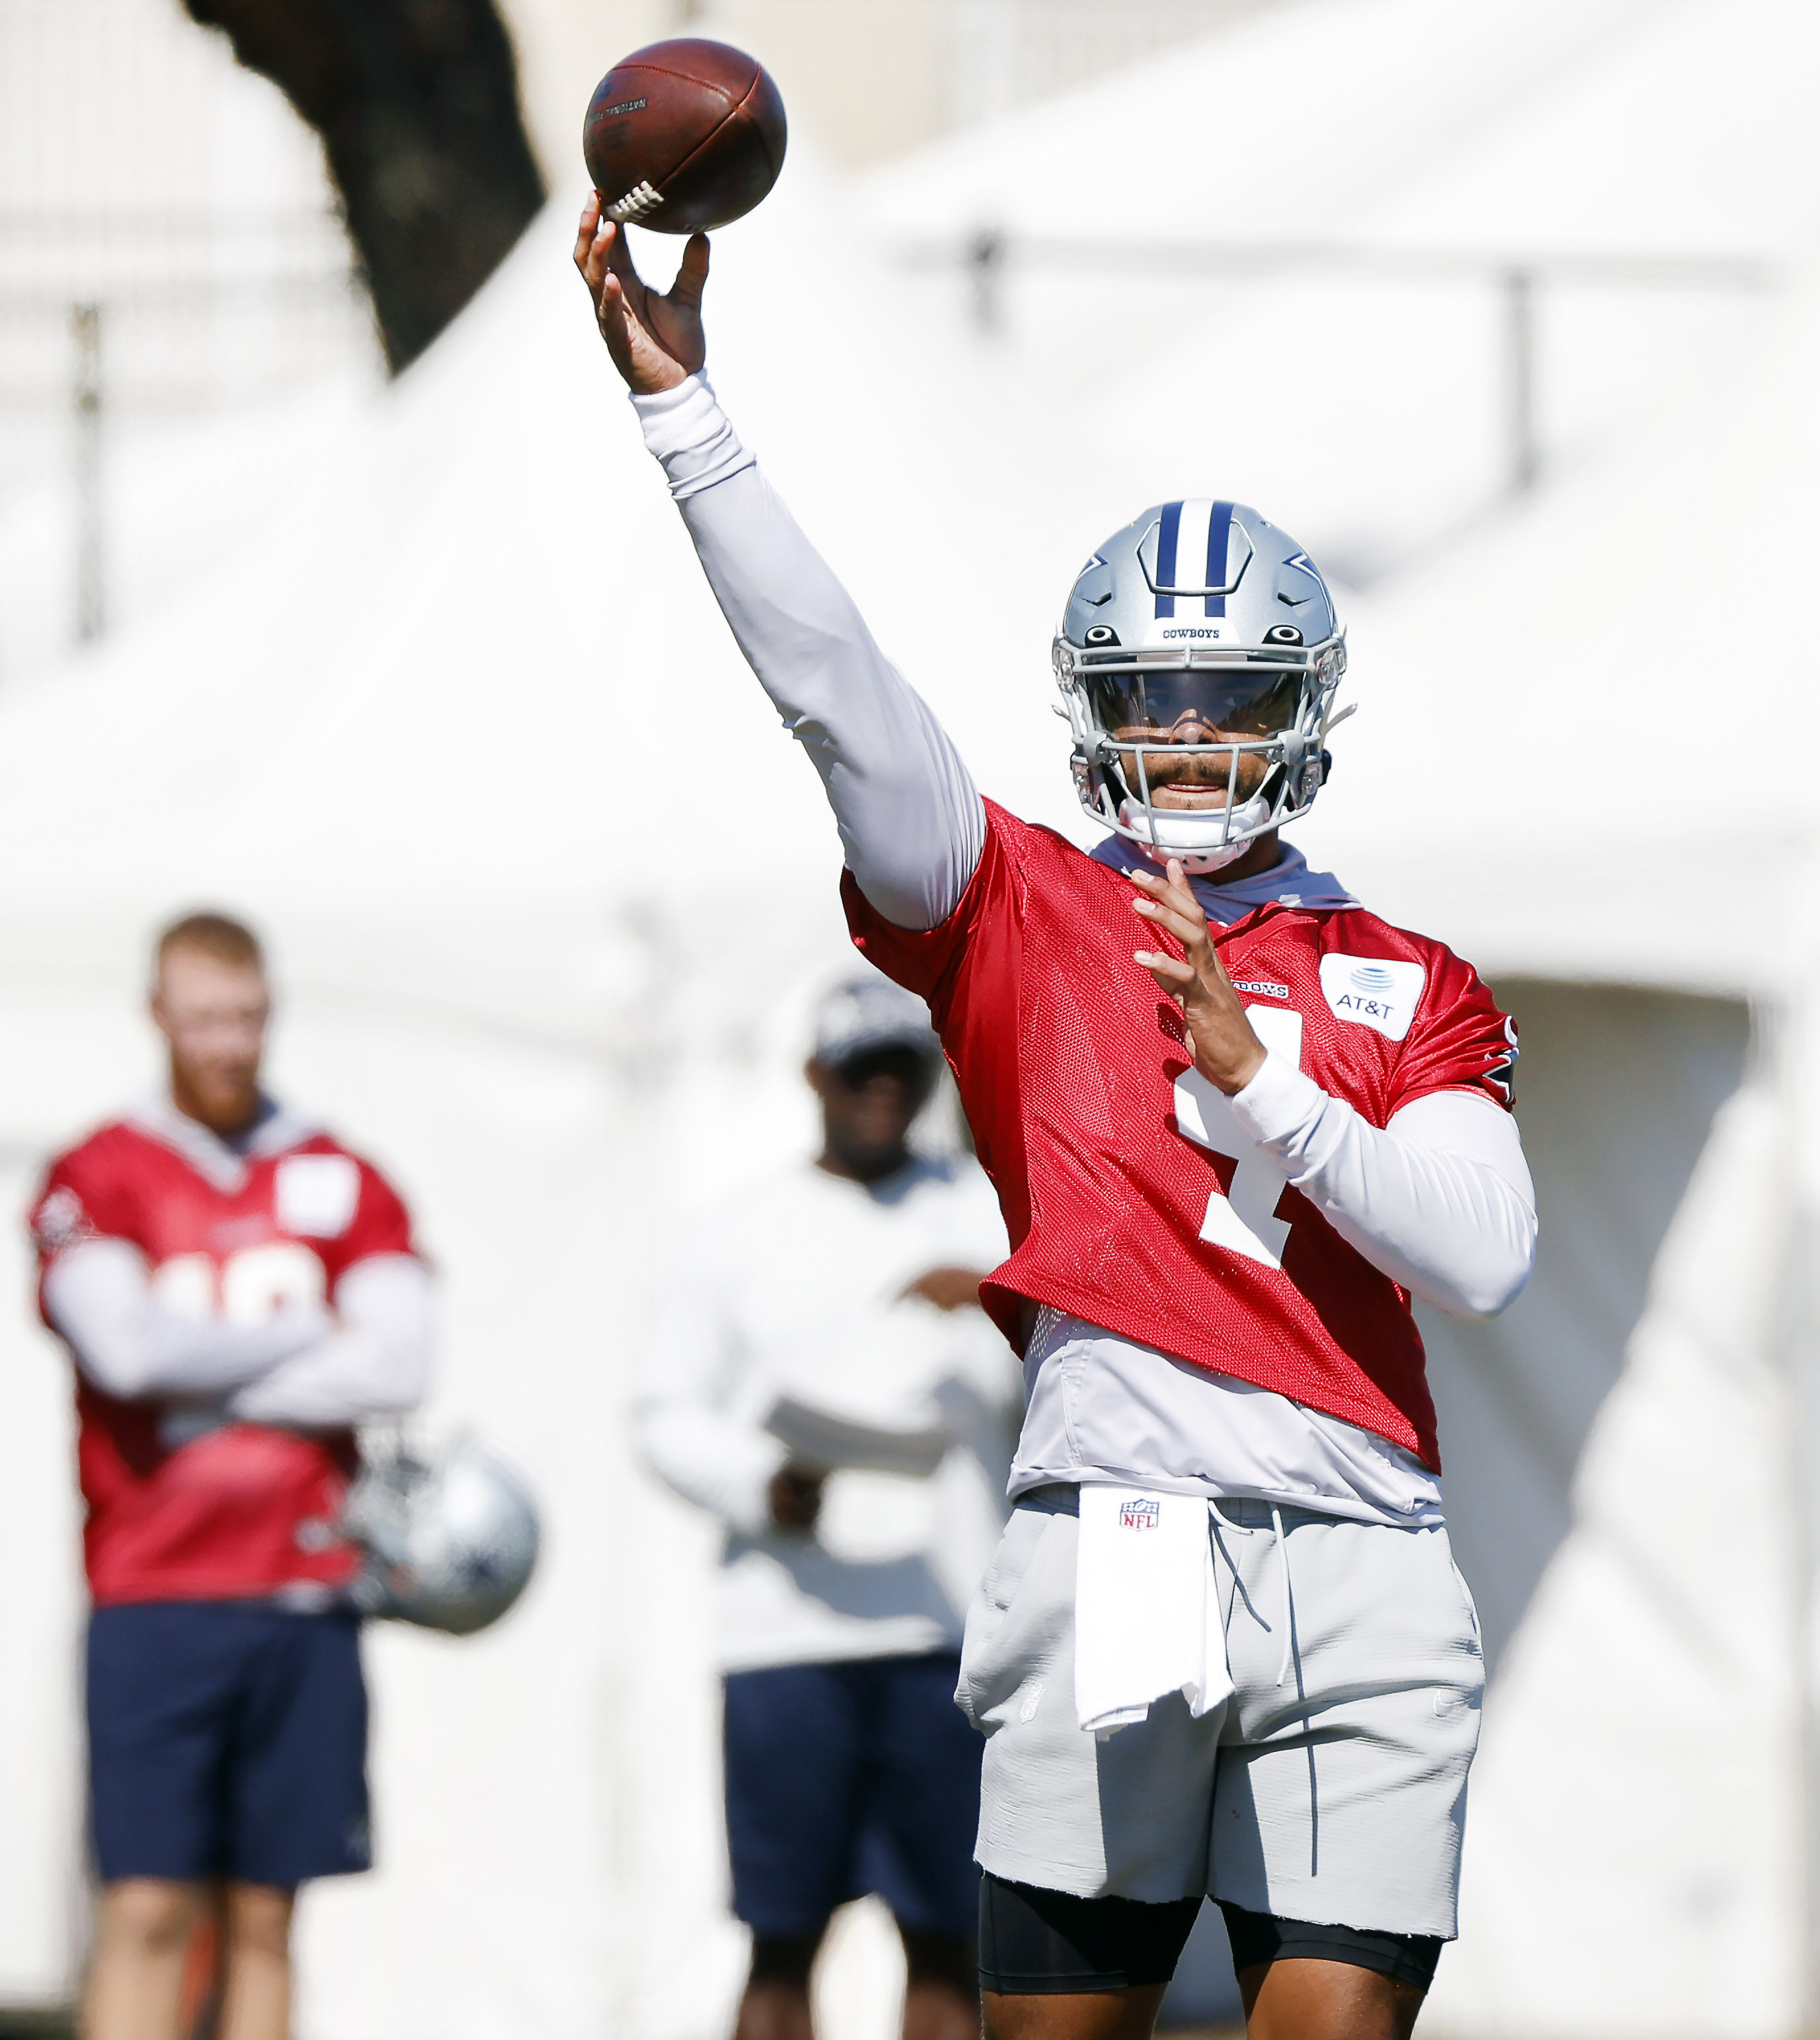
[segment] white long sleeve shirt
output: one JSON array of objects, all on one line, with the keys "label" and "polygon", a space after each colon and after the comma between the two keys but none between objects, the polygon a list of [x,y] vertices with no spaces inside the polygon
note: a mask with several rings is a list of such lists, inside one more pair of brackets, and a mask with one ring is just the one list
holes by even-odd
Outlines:
[{"label": "white long sleeve shirt", "polygon": [[104,1238],[85,1242],[63,1252],[45,1277],[45,1299],[50,1321],[70,1346],[79,1368],[97,1387],[121,1399],[224,1397],[328,1338],[333,1323],[329,1313],[315,1304],[287,1304],[261,1320],[246,1322],[181,1314],[158,1298],[144,1254],[128,1240]]},{"label": "white long sleeve shirt", "polygon": [[[991,1267],[1006,1250],[992,1189],[975,1163],[921,1160],[870,1189],[805,1163],[761,1183],[695,1223],[679,1239],[642,1364],[636,1430],[645,1463],[677,1493],[720,1519],[726,1531],[719,1589],[719,1657],[723,1670],[958,1648],[968,1600],[998,1537],[1018,1397],[1018,1372],[997,1332],[977,1308],[946,1311],[902,1292],[935,1266]],[[903,1433],[945,1426],[954,1442],[927,1477],[844,1469],[829,1474],[813,1532],[782,1532],[771,1523],[767,1490],[791,1454],[766,1422],[781,1399],[878,1429]]]},{"label": "white long sleeve shirt", "polygon": [[[821,775],[855,881],[881,915],[905,928],[931,928],[954,910],[977,865],[984,839],[984,808],[954,742],[877,645],[848,596],[775,497],[699,375],[671,391],[633,399],[651,451],[662,463],[716,598],[755,673]],[[1026,1355],[1029,1408],[1012,1482],[1016,1491],[1043,1479],[1144,1478],[1330,1509],[1338,1514],[1404,1523],[1439,1514],[1439,1480],[1402,1448],[1279,1395],[1178,1363],[1103,1330],[1047,1314]],[[1370,1264],[1441,1308],[1474,1315],[1506,1307],[1526,1283],[1534,1254],[1534,1197],[1514,1122],[1487,1101],[1446,1095],[1418,1101],[1377,1129],[1300,1073],[1270,1064],[1232,1102],[1240,1123]],[[1271,870],[1231,885],[1200,877],[1194,889],[1211,920],[1228,924],[1270,899],[1316,905],[1350,896],[1291,851]],[[1117,840],[1095,854],[1121,866],[1135,854]]]},{"label": "white long sleeve shirt", "polygon": [[432,1280],[421,1262],[408,1255],[374,1256],[351,1267],[335,1287],[333,1313],[313,1305],[287,1306],[253,1323],[181,1315],[158,1300],[143,1255],[128,1242],[102,1239],[85,1243],[63,1254],[46,1277],[47,1311],[82,1372],[101,1390],[124,1399],[162,1400],[182,1407],[178,1428],[188,1436],[220,1422],[241,1421],[308,1429],[332,1429],[404,1413],[417,1406],[428,1387],[434,1320]]},{"label": "white long sleeve shirt", "polygon": [[417,1406],[428,1390],[435,1332],[434,1280],[423,1262],[409,1255],[375,1255],[356,1263],[342,1275],[333,1292],[335,1324],[322,1339],[283,1360],[229,1395],[224,1413],[230,1420],[311,1429],[337,1427],[405,1414]]}]

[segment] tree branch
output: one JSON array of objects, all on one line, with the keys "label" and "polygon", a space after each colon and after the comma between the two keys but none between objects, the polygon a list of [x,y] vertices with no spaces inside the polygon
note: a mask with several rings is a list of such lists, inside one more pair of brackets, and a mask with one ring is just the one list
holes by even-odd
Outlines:
[{"label": "tree branch", "polygon": [[541,206],[546,192],[520,113],[513,50],[491,0],[185,0],[193,19],[227,32],[240,63],[275,82],[320,137],[367,279],[388,361],[395,374],[421,353],[477,292]]}]

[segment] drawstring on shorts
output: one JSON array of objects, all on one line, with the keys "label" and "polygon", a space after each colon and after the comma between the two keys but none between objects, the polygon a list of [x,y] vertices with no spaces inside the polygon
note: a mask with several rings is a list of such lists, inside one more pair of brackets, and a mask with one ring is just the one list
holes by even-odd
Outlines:
[{"label": "drawstring on shorts", "polygon": [[[1280,1688],[1287,1680],[1293,1660],[1293,1606],[1288,1545],[1279,1503],[1270,1501],[1268,1505],[1279,1556],[1281,1571],[1281,1601],[1279,1623],[1282,1634],[1281,1653],[1275,1684]],[[1247,1525],[1223,1520],[1217,1501],[1210,1511],[1217,1540],[1224,1530],[1235,1530],[1247,1536],[1253,1533]],[[1228,1554],[1227,1562],[1237,1581],[1237,1569]]]},{"label": "drawstring on shorts", "polygon": [[1279,1688],[1284,1684],[1291,1666],[1293,1648],[1293,1600],[1288,1549],[1279,1505],[1273,1501],[1270,1505],[1272,1522],[1278,1548],[1281,1572],[1281,1611],[1282,1644],[1281,1661],[1275,1683]]}]

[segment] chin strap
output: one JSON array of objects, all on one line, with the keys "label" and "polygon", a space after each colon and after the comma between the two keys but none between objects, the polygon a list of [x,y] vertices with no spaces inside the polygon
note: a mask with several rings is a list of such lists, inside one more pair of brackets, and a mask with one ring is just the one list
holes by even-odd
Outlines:
[{"label": "chin strap", "polygon": [[[1223,869],[1245,854],[1257,840],[1273,824],[1267,814],[1260,824],[1222,846],[1201,849],[1159,843],[1138,833],[1132,824],[1132,809],[1146,813],[1139,805],[1129,800],[1121,804],[1120,817],[1135,848],[1148,860],[1163,867],[1171,858],[1180,862],[1188,876],[1206,876]],[[1158,811],[1152,809],[1147,811],[1153,817]]]},{"label": "chin strap", "polygon": [[1247,836],[1217,852],[1195,852],[1156,847],[1140,843],[1138,847],[1147,858],[1163,868],[1172,859],[1180,863],[1186,875],[1190,877],[1211,876],[1239,860],[1251,848],[1257,839]]}]

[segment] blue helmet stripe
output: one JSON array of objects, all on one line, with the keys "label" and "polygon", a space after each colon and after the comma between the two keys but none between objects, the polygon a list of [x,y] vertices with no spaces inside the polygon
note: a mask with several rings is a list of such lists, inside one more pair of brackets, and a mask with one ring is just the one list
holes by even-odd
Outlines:
[{"label": "blue helmet stripe", "polygon": [[[1156,581],[1159,588],[1172,588],[1176,583],[1176,558],[1182,504],[1178,500],[1164,505],[1161,512],[1157,554]],[[1174,596],[1159,594],[1156,597],[1155,614],[1157,618],[1174,618],[1175,612]]]},{"label": "blue helmet stripe", "polygon": [[[1204,586],[1220,588],[1226,584],[1228,542],[1234,504],[1223,500],[1213,503],[1209,518]],[[1205,599],[1205,615],[1210,618],[1226,615],[1226,598],[1222,595],[1208,595]]]}]

